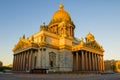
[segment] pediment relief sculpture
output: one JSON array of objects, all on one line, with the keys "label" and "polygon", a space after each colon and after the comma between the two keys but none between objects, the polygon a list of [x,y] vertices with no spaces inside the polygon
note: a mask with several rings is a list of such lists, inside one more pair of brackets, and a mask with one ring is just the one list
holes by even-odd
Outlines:
[{"label": "pediment relief sculpture", "polygon": [[13,51],[14,51],[27,48],[28,47],[37,47],[39,46],[35,43],[29,41],[29,40],[22,38],[22,40],[21,38],[15,46],[14,45]]},{"label": "pediment relief sculpture", "polygon": [[97,41],[93,40],[95,41],[92,41],[88,43],[86,43],[86,47],[90,47],[95,49],[104,51],[101,45],[98,44]]}]

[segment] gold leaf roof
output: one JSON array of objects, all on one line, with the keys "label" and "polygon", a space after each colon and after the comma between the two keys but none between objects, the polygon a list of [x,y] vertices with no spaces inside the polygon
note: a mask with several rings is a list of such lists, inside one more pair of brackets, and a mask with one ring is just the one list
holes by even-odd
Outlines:
[{"label": "gold leaf roof", "polygon": [[62,3],[59,5],[59,9],[54,13],[50,22],[49,25],[56,23],[61,23],[59,22],[65,21],[73,25],[74,25],[72,21],[71,22],[71,18],[69,14],[65,9],[64,11],[64,5]]}]

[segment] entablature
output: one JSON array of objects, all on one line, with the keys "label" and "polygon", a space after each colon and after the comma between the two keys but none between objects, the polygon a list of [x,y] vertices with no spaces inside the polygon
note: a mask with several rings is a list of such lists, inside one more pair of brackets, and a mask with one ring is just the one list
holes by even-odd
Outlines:
[{"label": "entablature", "polygon": [[84,47],[75,47],[73,48],[72,46],[72,50],[73,52],[83,50],[94,53],[98,54],[103,55],[103,51],[92,49],[94,48]]},{"label": "entablature", "polygon": [[102,54],[102,56],[104,51],[102,47],[100,47],[100,45],[95,41],[93,42],[90,43],[90,44],[83,42],[80,43],[80,44],[73,46],[72,47],[72,51],[86,50],[87,51],[99,54]]},{"label": "entablature", "polygon": [[36,47],[26,47],[28,48],[21,49],[14,51],[14,54],[18,54],[22,52],[28,51],[32,49],[34,50],[38,50],[37,49]]},{"label": "entablature", "polygon": [[29,47],[38,47],[38,44],[33,42],[34,41],[31,41],[27,39],[24,37],[25,38],[20,38],[17,44],[14,46],[13,51],[14,52],[19,51],[25,49]]}]

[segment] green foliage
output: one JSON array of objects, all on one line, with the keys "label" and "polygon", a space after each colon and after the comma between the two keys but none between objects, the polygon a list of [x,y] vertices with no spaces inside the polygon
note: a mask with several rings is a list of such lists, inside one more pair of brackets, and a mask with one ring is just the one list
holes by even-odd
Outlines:
[{"label": "green foliage", "polygon": [[111,68],[114,72],[116,70],[116,66],[115,65],[111,65]]},{"label": "green foliage", "polygon": [[2,71],[7,70],[5,69],[11,70],[12,68],[6,66],[2,66],[1,68],[0,66],[0,71]]}]

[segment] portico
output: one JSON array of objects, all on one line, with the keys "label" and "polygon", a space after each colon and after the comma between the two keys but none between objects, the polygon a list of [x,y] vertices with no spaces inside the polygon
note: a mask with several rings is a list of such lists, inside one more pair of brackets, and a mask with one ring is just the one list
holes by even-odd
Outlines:
[{"label": "portico", "polygon": [[97,71],[101,72],[104,71],[103,60],[102,56],[103,58],[103,55],[96,53],[95,53],[88,51],[82,50],[78,50],[80,51],[75,51],[71,54],[73,54],[73,71]]},{"label": "portico", "polygon": [[36,54],[37,50],[34,48],[30,48],[32,49],[23,50],[25,51],[15,53],[14,55],[13,66],[14,66],[13,69],[15,71],[30,71],[32,69],[36,68],[35,52]]}]

